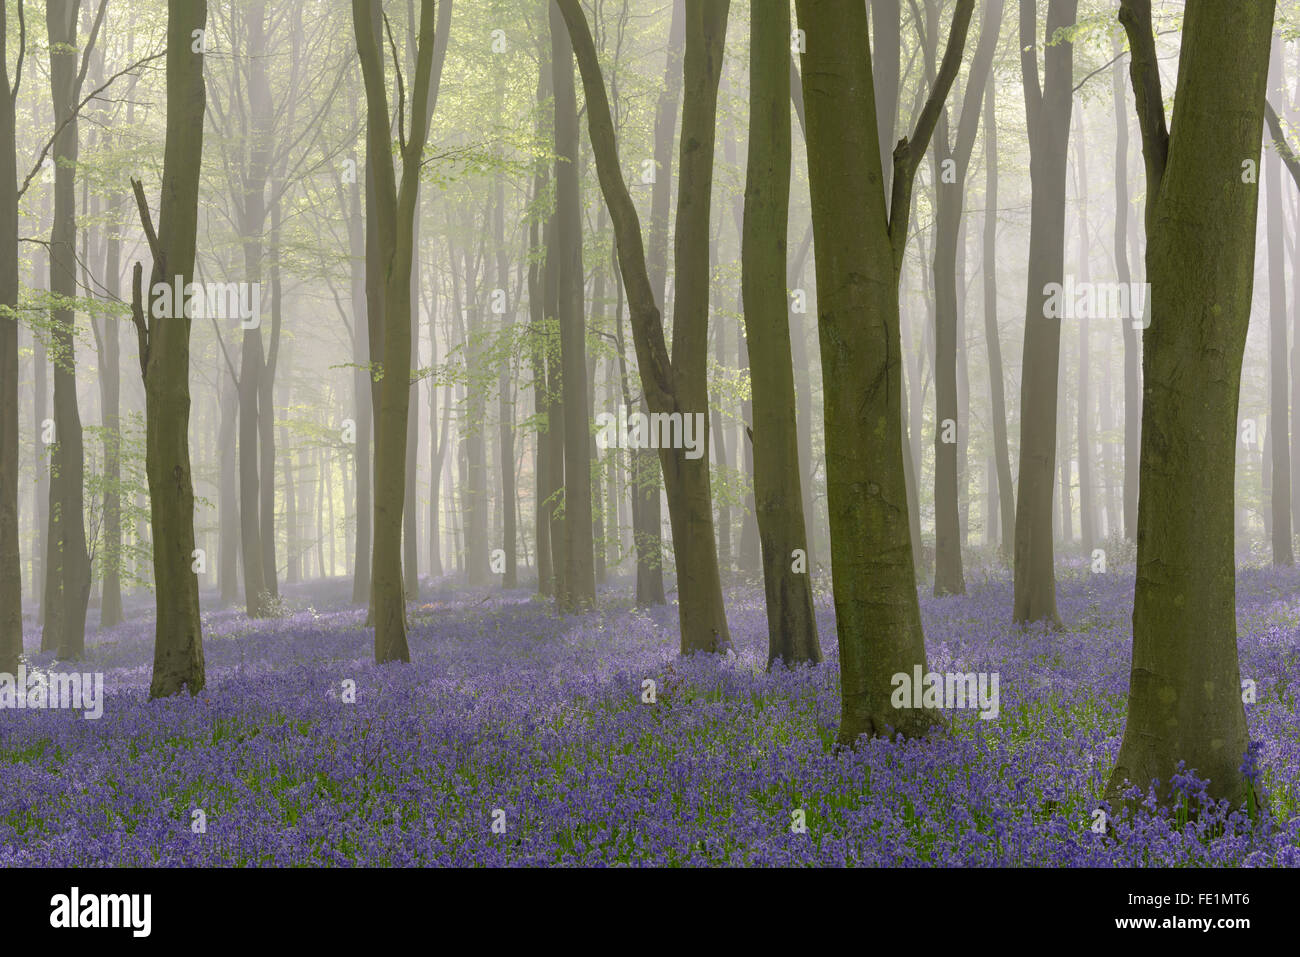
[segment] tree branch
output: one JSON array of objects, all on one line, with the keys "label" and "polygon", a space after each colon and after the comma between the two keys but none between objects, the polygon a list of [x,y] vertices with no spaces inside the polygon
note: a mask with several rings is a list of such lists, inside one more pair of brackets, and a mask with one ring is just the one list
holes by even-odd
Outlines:
[{"label": "tree branch", "polygon": [[147,376],[147,368],[149,352],[149,338],[148,329],[143,308],[142,293],[142,264],[138,261],[134,264],[132,276],[132,308],[131,315],[137,334],[139,358],[142,376]]},{"label": "tree branch", "polygon": [[1300,188],[1300,161],[1286,139],[1277,113],[1272,104],[1265,100],[1265,116],[1278,154],[1282,160],[1296,185]]},{"label": "tree branch", "polygon": [[161,251],[141,181],[133,177],[131,182],[140,218],[156,268],[162,265]]},{"label": "tree branch", "polygon": [[924,105],[911,138],[903,137],[893,152],[894,170],[890,211],[890,233],[896,275],[901,268],[905,247],[915,173],[928,148],[947,96],[959,72],[974,7],[974,0],[958,0],[943,59],[933,87]]},{"label": "tree branch", "polygon": [[[1153,197],[1158,191],[1167,162],[1169,142],[1153,28],[1150,0],[1121,0],[1119,20],[1127,33],[1132,53],[1130,76],[1135,96],[1136,108],[1143,144],[1148,194]],[[1153,210],[1153,204],[1148,203],[1148,211]]]}]

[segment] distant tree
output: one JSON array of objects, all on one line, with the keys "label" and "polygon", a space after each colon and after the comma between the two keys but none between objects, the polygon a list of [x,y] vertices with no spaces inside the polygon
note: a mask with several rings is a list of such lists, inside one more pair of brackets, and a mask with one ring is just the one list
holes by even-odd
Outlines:
[{"label": "distant tree", "polygon": [[[728,7],[726,0],[699,0],[686,5],[686,40],[678,205],[674,250],[676,270],[672,352],[670,356],[659,309],[647,269],[639,219],[621,171],[607,94],[590,31],[578,0],[557,0],[569,31],[583,80],[590,136],[602,191],[614,226],[644,392],[652,413],[703,416],[702,441],[707,449],[708,264],[709,220],[717,94]],[[707,455],[690,460],[685,449],[659,449],[667,493],[676,564],[682,652],[723,651],[731,646],[721,588]]]},{"label": "distant tree", "polygon": [[1020,53],[1030,151],[1031,216],[1021,388],[1019,466],[1014,557],[1014,620],[1018,622],[1045,621],[1060,624],[1056,605],[1052,506],[1056,460],[1061,319],[1046,316],[1047,285],[1064,281],[1066,183],[1069,135],[1073,98],[1073,44],[1064,32],[1075,23],[1078,0],[1049,0],[1046,19],[1043,77],[1040,81],[1037,0],[1020,0]]},{"label": "distant tree", "polygon": [[0,2],[0,673],[15,673],[22,650],[22,596],[18,502],[19,476],[19,382],[18,297],[19,292],[16,124],[16,102],[26,41],[25,22],[19,32],[19,53],[12,84],[8,75],[8,4]]}]

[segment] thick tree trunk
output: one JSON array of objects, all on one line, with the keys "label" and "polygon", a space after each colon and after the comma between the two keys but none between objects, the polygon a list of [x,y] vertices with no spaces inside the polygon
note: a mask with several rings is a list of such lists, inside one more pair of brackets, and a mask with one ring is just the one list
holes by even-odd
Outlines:
[{"label": "thick tree trunk", "polygon": [[1061,319],[1047,316],[1048,284],[1063,282],[1066,180],[1073,79],[1073,45],[1066,39],[1057,39],[1057,31],[1069,28],[1076,20],[1077,0],[1049,0],[1045,36],[1053,40],[1045,49],[1044,81],[1040,89],[1036,0],[1020,0],[1020,38],[1022,73],[1030,144],[1031,218],[1020,409],[1021,414],[1014,563],[1014,620],[1019,623],[1042,621],[1060,624],[1056,603],[1052,511],[1056,459]]},{"label": "thick tree trunk", "polygon": [[932,710],[891,706],[893,675],[927,667],[916,587],[904,466],[898,277],[904,251],[914,175],[959,67],[974,0],[959,1],[944,61],[912,139],[895,149],[890,210],[885,207],[875,101],[864,4],[797,1],[799,24],[806,34],[803,74],[817,275],[819,324],[824,388],[826,452],[833,586],[840,651],[842,709],[839,741],[851,745],[863,734],[921,734],[937,720]]},{"label": "thick tree trunk", "polygon": [[[745,328],[748,348],[753,414],[752,439],[756,512],[762,558],[768,632],[768,666],[822,660],[817,634],[810,575],[806,563],[807,538],[799,464],[795,391],[785,285],[791,158],[791,132],[789,71],[791,20],[786,4],[771,4],[754,7],[751,20],[749,136],[741,254]],[[805,551],[805,567],[796,567],[796,551]]]},{"label": "thick tree trunk", "polygon": [[1108,791],[1115,798],[1127,780],[1144,789],[1158,778],[1165,800],[1180,760],[1209,782],[1209,796],[1241,803],[1254,791],[1242,768],[1249,740],[1237,653],[1233,507],[1240,377],[1253,293],[1258,185],[1243,181],[1243,159],[1259,160],[1270,43],[1275,9],[1273,0],[1244,4],[1215,0],[1190,0],[1186,7],[1172,122],[1178,138],[1171,142],[1166,127],[1149,0],[1123,0],[1120,13],[1133,49],[1132,76],[1147,165],[1147,273],[1152,288],[1143,359],[1144,385],[1136,578],[1128,720]]}]

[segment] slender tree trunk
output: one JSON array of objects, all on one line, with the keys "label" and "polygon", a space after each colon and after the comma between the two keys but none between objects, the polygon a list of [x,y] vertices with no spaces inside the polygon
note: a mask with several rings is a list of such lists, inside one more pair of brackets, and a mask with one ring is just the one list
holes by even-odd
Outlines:
[{"label": "slender tree trunk", "polygon": [[[666,315],[668,233],[673,177],[672,149],[682,87],[682,59],[685,42],[686,0],[673,0],[663,84],[657,101],[654,128],[654,161],[656,174],[652,188],[646,264],[655,301],[661,315]],[[633,511],[634,537],[637,553],[637,605],[646,606],[666,603],[663,575],[664,560],[662,539],[661,470],[655,453],[648,449],[638,449],[631,452],[633,490],[638,502]],[[638,411],[648,415],[650,408],[643,391]]]},{"label": "slender tree trunk", "polygon": [[[964,288],[964,269],[959,277],[958,264],[965,200],[966,177],[979,125],[981,101],[1001,28],[1002,0],[986,0],[980,37],[966,87],[955,142],[950,143],[946,110],[940,114],[934,138],[938,171],[933,275],[935,284],[935,359],[936,365],[935,492],[936,545],[934,595],[965,594],[961,549],[962,537],[959,499],[960,461],[967,443],[959,398],[958,352],[959,326],[959,284]],[[927,2],[936,21],[939,4]],[[926,51],[932,68],[937,52]]]},{"label": "slender tree trunk", "polygon": [[[121,586],[122,549],[121,508],[120,338],[119,323],[111,318],[105,323],[103,368],[99,370],[103,397],[102,417],[105,433],[102,566],[103,574],[100,620],[101,629],[114,627],[123,621]],[[116,194],[107,202],[112,221],[106,226],[104,290],[108,301],[120,301],[121,248],[120,221],[123,196]]]},{"label": "slender tree trunk", "polygon": [[[706,0],[686,6],[686,44],[683,81],[684,96],[675,251],[676,270],[673,343],[671,359],[647,268],[638,218],[620,169],[608,101],[593,42],[578,0],[557,0],[570,32],[584,83],[590,134],[602,189],[615,227],[620,263],[629,295],[638,360],[647,403],[654,413],[702,418],[696,434],[707,449],[708,240],[717,95],[728,6],[727,0]],[[731,646],[721,591],[707,456],[687,459],[687,449],[659,449],[668,497],[676,561],[682,652],[723,652]]]},{"label": "slender tree trunk", "polygon": [[[0,54],[0,673],[15,674],[23,649],[21,593],[22,587],[18,498],[19,480],[19,350],[17,309],[19,288],[18,245],[18,213],[15,104],[5,56]],[[7,5],[0,3],[0,51],[8,51]]]},{"label": "slender tree trunk", "polygon": [[[155,651],[150,698],[169,696],[186,689],[197,695],[205,683],[198,580],[194,570],[194,499],[188,440],[190,401],[188,381],[191,322],[181,303],[173,303],[176,315],[145,319],[140,282],[142,271],[138,263],[133,278],[133,312],[141,348],[141,365],[146,395],[146,469],[148,477],[156,603]],[[191,281],[194,268],[206,96],[202,53],[194,49],[193,32],[206,27],[207,0],[174,0],[169,6],[167,56],[167,127],[157,238],[150,284]],[[142,217],[146,215],[143,188],[136,180],[135,190]]]},{"label": "slender tree trunk", "polygon": [[595,604],[590,439],[586,375],[584,280],[582,262],[581,203],[578,172],[578,120],[574,82],[572,48],[557,7],[551,3],[552,70],[555,101],[556,187],[556,246],[559,252],[558,296],[563,414],[565,568],[558,603],[561,610],[578,610]]},{"label": "slender tree trunk", "polygon": [[[1270,438],[1272,559],[1274,565],[1294,566],[1291,505],[1291,455],[1289,435],[1288,322],[1285,265],[1285,229],[1283,218],[1282,164],[1275,149],[1265,150],[1264,167],[1266,196],[1267,254],[1269,285],[1269,383],[1270,401],[1267,431]],[[1281,84],[1282,47],[1279,38],[1273,37],[1269,87],[1276,90]]]},{"label": "slender tree trunk", "polygon": [[[516,588],[518,583],[517,518],[514,461],[514,408],[512,400],[513,328],[515,302],[504,304],[501,335],[504,348],[500,357],[501,368],[498,379],[499,438],[502,509],[503,513],[503,546],[505,564],[502,585],[506,589]],[[505,185],[503,172],[498,171],[495,188],[494,219],[497,288],[504,292],[508,286],[509,261],[505,243]],[[504,95],[504,74],[498,74],[498,111]]]},{"label": "slender tree trunk", "polygon": [[1053,40],[1045,48],[1044,80],[1040,88],[1038,60],[1037,12],[1035,0],[1020,0],[1020,39],[1022,72],[1030,146],[1031,220],[1021,392],[1021,417],[1014,564],[1014,620],[1019,623],[1035,621],[1061,622],[1056,607],[1052,505],[1056,458],[1061,319],[1047,316],[1048,285],[1064,281],[1065,192],[1073,80],[1073,44],[1057,34],[1075,23],[1078,0],[1049,0],[1045,36]]},{"label": "slender tree trunk", "polygon": [[[84,524],[84,443],[77,394],[75,343],[75,314],[71,305],[57,305],[51,309],[54,374],[54,445],[50,470],[49,558],[45,578],[45,618],[42,648],[54,648],[61,659],[80,659],[84,653],[85,619],[92,577]],[[50,241],[50,292],[67,303],[77,295],[75,180],[78,157],[77,101],[80,90],[78,74],[77,0],[51,0],[46,7],[50,47],[50,83],[56,124],[63,127],[54,140],[54,217]]]},{"label": "slender tree trunk", "polygon": [[988,358],[992,424],[1000,527],[999,547],[1004,557],[1010,558],[1013,549],[1015,516],[1014,491],[1009,451],[1007,411],[998,317],[997,292],[998,145],[996,122],[996,85],[988,83],[985,90],[985,135],[986,169],[985,208],[983,227],[983,276],[985,341]]},{"label": "slender tree trunk", "polygon": [[401,547],[403,506],[405,499],[405,452],[411,364],[411,317],[410,284],[415,215],[418,208],[419,172],[429,128],[428,100],[431,95],[435,5],[433,0],[421,0],[417,52],[409,133],[404,131],[401,153],[402,176],[398,183],[389,138],[389,110],[380,41],[376,27],[378,0],[353,0],[353,22],[367,98],[367,134],[374,199],[375,234],[367,271],[383,277],[382,310],[382,318],[383,370],[376,427],[374,541],[372,564],[376,663],[408,661]]},{"label": "slender tree trunk", "polygon": [[[1078,381],[1076,414],[1077,430],[1077,454],[1080,512],[1080,541],[1084,554],[1090,556],[1099,535],[1096,512],[1097,501],[1094,483],[1091,429],[1090,322],[1094,320],[1090,317],[1078,319]],[[1077,183],[1079,277],[1082,282],[1090,282],[1089,252],[1091,243],[1088,215],[1087,164],[1086,135],[1080,114],[1078,118]]]},{"label": "slender tree trunk", "polygon": [[222,606],[230,605],[238,601],[238,558],[240,525],[238,512],[237,465],[235,439],[238,414],[238,385],[228,373],[223,360],[219,358],[220,367],[217,372],[221,384],[219,390],[220,418],[217,453],[219,473],[218,485],[219,555],[219,586]]},{"label": "slender tree trunk", "polygon": [[[791,21],[787,4],[756,5],[751,18],[749,136],[741,253],[745,332],[748,346],[753,414],[752,440],[756,510],[763,564],[768,632],[768,667],[780,660],[787,664],[821,661],[806,553],[807,540],[799,465],[796,402],[785,285],[791,158],[791,130],[789,72]],[[804,568],[796,566],[797,552],[804,551]]]},{"label": "slender tree trunk", "polygon": [[[544,259],[550,246],[544,242],[538,216],[534,214],[529,223],[530,257],[528,276],[529,300],[529,336],[534,420],[538,423],[534,457],[535,544],[539,595],[554,595],[554,567],[552,563],[550,536],[550,441],[541,424],[549,422],[546,316],[548,303],[546,274],[550,271]],[[549,172],[544,160],[538,160],[534,174],[534,196],[541,196],[549,186]],[[539,71],[537,98],[539,106],[549,98],[550,80],[549,65],[543,62]],[[537,138],[542,139],[541,119]],[[546,231],[550,232],[549,216]]]},{"label": "slender tree trunk", "polygon": [[[1136,537],[1138,502],[1138,474],[1140,441],[1141,399],[1140,373],[1141,355],[1140,339],[1132,321],[1123,324],[1124,360],[1124,453],[1123,476],[1123,533],[1127,540],[1134,541]],[[1123,70],[1125,66],[1119,37],[1115,37],[1111,46],[1116,58],[1112,72],[1113,102],[1117,120],[1115,166],[1115,218],[1114,251],[1118,280],[1127,285],[1133,279],[1127,250],[1129,199],[1128,169],[1129,131]]]},{"label": "slender tree trunk", "polygon": [[[366,270],[366,231],[361,212],[361,175],[354,175],[350,184],[348,224],[352,331],[355,444],[354,448],[355,498],[355,535],[352,603],[356,604],[369,603],[372,504],[371,499],[372,476],[371,453],[373,382],[369,371],[370,341],[367,327],[369,279]],[[357,169],[355,152],[350,158]]]}]

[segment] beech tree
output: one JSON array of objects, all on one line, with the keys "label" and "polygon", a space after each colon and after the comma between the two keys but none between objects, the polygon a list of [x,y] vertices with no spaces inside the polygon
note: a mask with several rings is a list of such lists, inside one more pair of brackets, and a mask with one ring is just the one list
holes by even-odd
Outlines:
[{"label": "beech tree", "polygon": [[[742,278],[744,317],[752,389],[754,485],[768,626],[768,665],[782,659],[786,664],[821,661],[807,560],[808,545],[799,464],[796,401],[786,300],[787,235],[791,165],[790,44],[791,22],[787,4],[756,4],[751,17],[749,139],[742,242]],[[798,553],[803,553],[805,569],[797,570]]]},{"label": "beech tree", "polygon": [[862,734],[922,734],[936,721],[932,711],[891,707],[892,675],[925,667],[926,655],[916,588],[903,459],[901,355],[898,280],[907,238],[914,178],[959,69],[975,0],[958,0],[943,60],[911,137],[902,139],[893,152],[892,190],[886,206],[865,6],[850,0],[797,0],[798,23],[806,38],[802,70],[818,291],[818,323],[824,383],[827,484],[831,537],[832,579],[840,653],[841,703],[840,743],[853,744]]},{"label": "beech tree", "polygon": [[[728,0],[700,0],[686,5],[679,195],[674,250],[676,274],[671,356],[648,272],[639,219],[620,168],[608,98],[591,34],[578,0],[556,0],[566,23],[583,80],[590,137],[602,191],[613,222],[644,393],[652,413],[702,416],[701,441],[708,443],[707,384],[709,263],[708,254],[715,116]],[[691,460],[684,449],[659,448],[668,499],[677,574],[682,652],[722,652],[731,647],[722,595],[707,456]]]},{"label": "beech tree", "polygon": [[[419,174],[429,127],[428,103],[433,59],[435,0],[421,0],[416,67],[410,111],[410,131],[403,124],[406,108],[403,89],[399,82],[399,140],[402,175],[398,183],[389,133],[390,115],[379,32],[379,0],[352,0],[353,23],[366,93],[370,199],[367,218],[374,222],[373,241],[367,247],[367,277],[382,282],[382,313],[370,312],[372,358],[383,356],[376,408],[374,534],[372,561],[372,597],[376,663],[408,660],[401,546],[411,362],[411,273],[413,230],[419,187]],[[378,337],[382,349],[372,349]]]},{"label": "beech tree", "polygon": [[21,77],[22,56],[26,43],[25,23],[20,32],[20,52],[11,84],[8,67],[8,5],[0,2],[0,673],[15,674],[22,651],[22,594],[18,500],[19,486],[19,374],[18,302],[19,292],[17,163],[15,106]]},{"label": "beech tree", "polygon": [[1066,184],[1069,134],[1073,99],[1073,44],[1063,31],[1075,22],[1078,0],[1049,0],[1045,25],[1044,64],[1040,81],[1037,0],[1021,0],[1019,25],[1021,67],[1029,142],[1032,191],[1030,241],[1021,385],[1019,465],[1014,556],[1014,620],[1019,623],[1042,621],[1059,624],[1056,601],[1052,507],[1056,460],[1061,320],[1047,315],[1048,286],[1064,279]]},{"label": "beech tree", "polygon": [[1269,0],[1244,5],[1227,0],[1187,0],[1172,117],[1167,121],[1149,0],[1121,0],[1120,15],[1132,52],[1131,77],[1146,166],[1147,275],[1151,286],[1150,325],[1144,333],[1141,457],[1129,707],[1123,740],[1107,789],[1117,796],[1129,781],[1143,789],[1158,779],[1163,800],[1174,800],[1172,780],[1180,761],[1208,782],[1210,796],[1243,803],[1254,787],[1241,769],[1249,741],[1237,649],[1234,549],[1234,478],[1241,368],[1253,295],[1258,185],[1242,164],[1259,164],[1275,3]]},{"label": "beech tree", "polygon": [[152,291],[160,285],[186,287],[193,277],[198,223],[198,198],[206,104],[201,36],[207,21],[207,0],[170,0],[167,31],[167,124],[158,226],[155,232],[141,180],[132,180],[136,202],[153,261],[148,290],[142,288],[142,266],[136,263],[132,280],[132,312],[146,397],[146,467],[148,476],[156,607],[155,649],[150,698],[169,696],[186,689],[196,695],[205,685],[205,675],[197,577],[195,573],[194,498],[189,445],[190,394],[189,389],[192,302],[172,302],[172,316],[155,309]]}]

